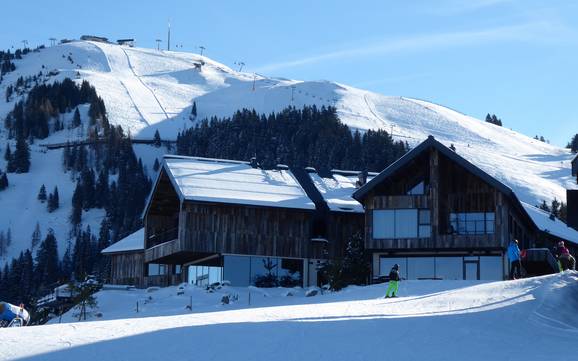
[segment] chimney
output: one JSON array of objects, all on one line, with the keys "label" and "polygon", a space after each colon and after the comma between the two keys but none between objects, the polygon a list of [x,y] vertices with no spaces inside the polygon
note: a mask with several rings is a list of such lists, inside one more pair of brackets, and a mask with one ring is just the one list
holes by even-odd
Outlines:
[{"label": "chimney", "polygon": [[259,162],[258,164],[257,159],[256,157],[252,157],[250,160],[250,164],[252,168],[259,168]]},{"label": "chimney", "polygon": [[567,190],[567,225],[578,231],[578,190]]},{"label": "chimney", "polygon": [[358,179],[356,183],[357,188],[359,188],[363,186],[367,181],[367,177],[368,173],[367,170],[364,170],[358,173]]}]

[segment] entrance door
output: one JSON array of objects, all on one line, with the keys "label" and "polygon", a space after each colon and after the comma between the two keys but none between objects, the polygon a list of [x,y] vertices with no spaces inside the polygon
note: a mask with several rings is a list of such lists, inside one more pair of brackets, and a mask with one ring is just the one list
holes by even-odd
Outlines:
[{"label": "entrance door", "polygon": [[480,273],[479,262],[477,259],[476,261],[470,260],[464,260],[463,269],[464,276],[464,280],[479,280],[480,278]]}]

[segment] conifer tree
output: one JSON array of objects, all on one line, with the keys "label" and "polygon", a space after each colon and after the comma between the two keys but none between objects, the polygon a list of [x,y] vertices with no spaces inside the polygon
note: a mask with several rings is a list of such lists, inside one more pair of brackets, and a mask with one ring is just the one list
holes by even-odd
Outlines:
[{"label": "conifer tree", "polygon": [[158,130],[156,130],[154,134],[153,141],[153,145],[156,147],[160,147],[162,143],[161,144],[161,139],[160,134]]},{"label": "conifer tree", "polygon": [[59,198],[58,189],[55,185],[54,191],[53,192],[49,194],[47,205],[48,212],[52,212],[59,208]]},{"label": "conifer tree", "polygon": [[155,161],[153,166],[153,170],[156,172],[158,172],[160,168],[160,164],[157,157],[156,159],[155,157]]},{"label": "conifer tree", "polygon": [[4,190],[4,189],[8,188],[9,184],[7,176],[8,175],[4,172],[0,172],[0,191]]},{"label": "conifer tree", "polygon": [[81,125],[81,119],[78,107],[76,107],[75,111],[73,116],[72,127],[75,128]]},{"label": "conifer tree", "polygon": [[30,155],[28,145],[21,132],[17,139],[16,148],[14,153],[8,162],[7,168],[9,172],[22,173],[28,173],[30,166]]},{"label": "conifer tree", "polygon": [[36,260],[35,274],[39,281],[41,288],[45,290],[54,284],[58,279],[60,273],[59,268],[58,254],[56,238],[52,229],[49,229],[46,237],[42,243],[41,243],[37,253]]},{"label": "conifer tree", "polygon": [[195,120],[197,117],[197,109],[196,102],[193,102],[193,104],[190,116],[189,117],[190,120]]},{"label": "conifer tree", "polygon": [[37,199],[44,203],[47,199],[46,189],[44,184],[42,184],[38,194]]},{"label": "conifer tree", "polygon": [[12,153],[10,148],[10,144],[8,142],[5,150],[4,157],[4,158],[6,161],[10,161],[11,157],[12,157]]},{"label": "conifer tree", "polygon": [[82,187],[80,182],[77,182],[77,184],[73,194],[72,201],[72,209],[70,217],[70,221],[72,225],[77,226],[80,224],[82,215],[82,207],[84,202],[83,197],[83,192]]},{"label": "conifer tree", "polygon": [[31,250],[34,251],[39,244],[41,240],[41,232],[39,222],[37,222],[34,230],[31,237]]}]

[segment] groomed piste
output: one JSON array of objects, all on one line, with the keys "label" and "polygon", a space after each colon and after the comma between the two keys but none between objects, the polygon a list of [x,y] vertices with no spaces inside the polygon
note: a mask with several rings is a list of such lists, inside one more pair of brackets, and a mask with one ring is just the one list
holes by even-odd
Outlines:
[{"label": "groomed piste", "polygon": [[[520,280],[485,283],[466,281],[402,281],[399,299],[382,299],[386,286],[350,287],[340,292],[307,297],[302,289],[265,289],[224,287],[213,293],[191,286],[186,287],[184,295],[177,296],[177,287],[165,288],[150,293],[143,290],[105,290],[97,294],[103,321],[73,323],[73,312],[63,316],[61,324],[0,330],[1,360],[139,360],[348,360],[558,360],[575,360],[578,352],[578,272],[566,272],[561,274]],[[223,294],[238,294],[238,301],[228,305],[220,305]],[[185,309],[192,298],[192,311]],[[138,300],[141,304],[138,314],[135,309]]]}]

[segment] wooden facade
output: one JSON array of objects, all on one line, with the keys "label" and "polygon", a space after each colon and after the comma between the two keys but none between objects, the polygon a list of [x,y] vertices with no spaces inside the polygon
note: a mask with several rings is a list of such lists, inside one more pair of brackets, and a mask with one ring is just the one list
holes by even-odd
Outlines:
[{"label": "wooden facade", "polygon": [[289,208],[191,200],[182,198],[164,167],[158,177],[145,213],[144,223],[145,243],[144,263],[171,265],[171,271],[162,277],[145,275],[148,284],[163,284],[185,280],[185,275],[177,280],[170,280],[174,275],[175,266],[191,264],[215,255],[244,255],[299,259],[337,258],[343,255],[347,242],[353,234],[362,232],[364,217],[362,213],[335,212],[329,211],[327,207],[311,209]]},{"label": "wooden facade", "polygon": [[[353,195],[365,206],[365,247],[374,254],[437,255],[503,255],[511,239],[519,239],[521,248],[527,248],[535,245],[539,237],[535,226],[511,190],[432,138],[430,138],[381,174]],[[378,237],[384,233],[375,232],[374,212],[384,210],[389,211],[414,209],[429,215],[429,220],[423,221],[419,219],[417,227],[423,223],[430,232],[417,233],[417,237],[405,238],[400,237],[386,238]],[[482,231],[471,231],[456,227],[458,217],[466,217],[470,214],[484,215],[483,227]]]},{"label": "wooden facade", "polygon": [[131,285],[137,287],[142,287],[145,285],[144,270],[145,265],[144,258],[144,250],[136,251],[123,252],[108,254],[111,258],[111,266],[110,283],[117,285]]}]

